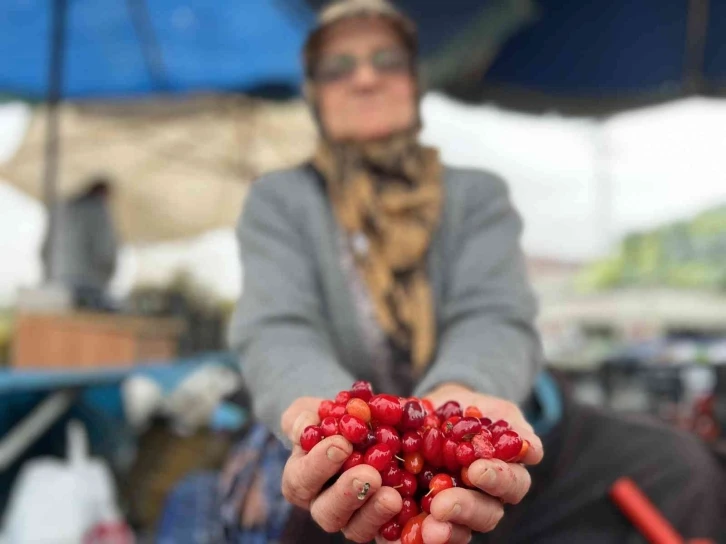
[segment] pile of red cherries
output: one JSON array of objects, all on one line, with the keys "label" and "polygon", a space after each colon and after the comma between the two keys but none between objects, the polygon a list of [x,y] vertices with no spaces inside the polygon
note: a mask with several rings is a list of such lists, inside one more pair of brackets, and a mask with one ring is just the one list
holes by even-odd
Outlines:
[{"label": "pile of red cherries", "polygon": [[380,535],[390,541],[401,539],[403,544],[421,543],[421,527],[434,497],[442,491],[454,487],[475,488],[468,477],[468,467],[477,459],[498,459],[508,462],[519,462],[530,447],[505,420],[490,421],[476,406],[461,407],[457,401],[448,401],[436,409],[428,399],[405,398],[384,394],[374,395],[370,382],[356,381],[350,390],[338,393],[334,400],[324,400],[317,411],[321,424],[305,427],[299,443],[306,453],[323,439],[335,435],[341,435],[354,445],[354,450],[342,466],[341,473],[360,464],[367,464],[380,472],[383,485],[396,489],[402,497],[403,507],[399,514],[381,528]]}]

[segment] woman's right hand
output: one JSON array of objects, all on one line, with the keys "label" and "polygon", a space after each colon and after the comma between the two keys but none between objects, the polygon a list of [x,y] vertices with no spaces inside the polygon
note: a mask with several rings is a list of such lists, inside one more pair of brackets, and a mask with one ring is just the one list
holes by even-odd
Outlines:
[{"label": "woman's right hand", "polygon": [[380,474],[370,466],[361,464],[348,470],[338,478],[332,486],[324,490],[325,483],[336,475],[353,450],[351,443],[341,436],[332,436],[323,440],[306,454],[300,446],[300,435],[307,426],[320,423],[316,412],[322,399],[301,398],[291,405],[282,417],[282,429],[293,442],[293,450],[283,472],[282,491],[286,499],[293,504],[310,511],[312,517],[321,528],[330,533],[342,531],[346,538],[359,543],[369,542],[375,538],[381,526],[391,519],[401,510],[402,502],[399,492],[389,487],[382,487]]}]

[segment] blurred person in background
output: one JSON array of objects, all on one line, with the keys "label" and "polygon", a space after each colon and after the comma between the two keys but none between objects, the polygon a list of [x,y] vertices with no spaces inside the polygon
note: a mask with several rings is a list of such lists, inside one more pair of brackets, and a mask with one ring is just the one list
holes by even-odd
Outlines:
[{"label": "blurred person in background", "polygon": [[66,200],[59,205],[58,215],[61,219],[57,227],[53,244],[49,244],[50,232],[46,237],[42,250],[42,257],[46,271],[52,269],[53,273],[51,280],[71,290],[76,307],[97,310],[111,310],[112,305],[107,294],[109,283],[115,272],[117,261],[118,243],[109,201],[113,198],[111,181],[105,177],[99,176],[89,180],[84,191]]},{"label": "blurred person in background", "polygon": [[[705,448],[693,438],[666,428],[620,418],[576,404],[542,368],[543,356],[535,326],[536,304],[526,276],[524,259],[519,243],[522,226],[503,181],[490,173],[443,166],[436,150],[421,146],[416,34],[412,23],[383,0],[343,0],[324,11],[305,48],[306,96],[320,131],[319,147],[309,164],[265,176],[253,185],[238,228],[245,281],[230,333],[258,419],[292,450],[282,473],[281,492],[297,508],[289,518],[287,533],[296,542],[370,541],[401,508],[399,492],[382,485],[379,473],[364,464],[349,470],[330,487],[326,487],[353,449],[341,435],[327,438],[305,455],[298,444],[304,427],[317,423],[318,404],[360,379],[372,381],[376,392],[427,397],[437,405],[450,399],[479,407],[486,416],[507,419],[532,445],[522,465],[480,460],[469,467],[470,478],[485,494],[463,489],[445,490],[434,499],[423,533],[427,544],[477,542],[624,542],[636,532],[608,499],[608,488],[619,476],[630,475],[685,536],[717,537],[723,518],[723,475]],[[363,501],[356,497],[363,482],[371,486]]]}]

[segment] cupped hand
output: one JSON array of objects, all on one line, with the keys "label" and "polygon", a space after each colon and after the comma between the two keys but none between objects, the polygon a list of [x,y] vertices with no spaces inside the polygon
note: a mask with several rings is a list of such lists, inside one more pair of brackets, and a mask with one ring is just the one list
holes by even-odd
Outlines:
[{"label": "cupped hand", "polygon": [[[359,465],[344,472],[333,484],[326,488],[326,484],[337,475],[344,462],[353,451],[352,445],[343,436],[332,436],[323,440],[305,454],[300,445],[300,435],[307,426],[319,423],[317,412],[320,399],[300,399],[283,416],[283,430],[289,429],[289,437],[293,443],[293,451],[285,466],[282,481],[282,492],[286,499],[293,504],[310,511],[312,517],[327,533],[341,532],[350,540],[357,542],[369,542],[375,538],[380,528],[401,510],[402,501],[398,492],[392,488],[382,486],[380,473],[368,465]],[[297,412],[294,422],[290,423],[291,416],[288,412]]]},{"label": "cupped hand", "polygon": [[543,449],[541,441],[516,405],[503,399],[477,393],[460,386],[452,384],[440,387],[427,396],[436,407],[449,400],[456,400],[462,407],[477,406],[482,413],[493,420],[504,419],[531,445],[520,463],[508,463],[495,459],[475,461],[468,469],[469,480],[481,491],[459,488],[448,489],[436,496],[431,505],[431,514],[423,523],[423,539],[426,544],[438,544],[468,542],[472,532],[490,532],[495,528],[504,515],[504,504],[518,504],[529,490],[531,483],[530,475],[524,465],[539,463],[543,457]]}]

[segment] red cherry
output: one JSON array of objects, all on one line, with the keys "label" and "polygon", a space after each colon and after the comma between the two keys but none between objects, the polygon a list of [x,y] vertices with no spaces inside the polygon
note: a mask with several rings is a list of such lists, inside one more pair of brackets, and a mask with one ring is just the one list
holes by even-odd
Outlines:
[{"label": "red cherry", "polygon": [[453,427],[461,420],[461,416],[453,416],[443,422],[440,429],[445,436],[450,436],[453,430]]},{"label": "red cherry", "polygon": [[393,452],[389,446],[385,444],[376,444],[367,450],[364,456],[364,463],[371,466],[379,472],[384,470],[391,462],[394,456]]},{"label": "red cherry", "polygon": [[473,463],[477,458],[475,448],[470,442],[463,442],[458,444],[456,450],[456,459],[459,465],[463,467],[467,467]]},{"label": "red cherry", "polygon": [[357,418],[348,414],[344,414],[339,421],[339,427],[341,435],[354,444],[362,443],[368,437],[368,429],[364,422]]},{"label": "red cherry", "polygon": [[502,420],[498,420],[492,424],[488,427],[492,435],[493,441],[495,442],[503,432],[510,429],[510,425],[506,421]]},{"label": "red cherry", "polygon": [[429,429],[424,435],[422,448],[421,451],[426,461],[435,467],[440,467],[443,463],[443,454],[444,434],[438,429]]},{"label": "red cherry", "polygon": [[403,528],[401,534],[401,544],[424,544],[422,533],[422,529],[424,520],[429,514],[422,513],[410,519]]},{"label": "red cherry", "polygon": [[404,430],[416,430],[422,426],[425,418],[425,413],[423,407],[419,401],[410,401],[405,404],[402,417],[400,423],[401,428]]},{"label": "red cherry", "polygon": [[438,474],[434,476],[429,484],[430,494],[435,497],[440,492],[453,487],[453,481],[450,475],[446,474]]},{"label": "red cherry", "polygon": [[351,415],[358,418],[365,423],[368,423],[371,419],[371,411],[368,405],[364,400],[357,398],[351,398],[346,405],[346,412]]},{"label": "red cherry", "polygon": [[394,454],[398,454],[401,450],[401,439],[397,431],[393,427],[385,425],[379,425],[375,432],[375,436],[378,443],[386,444],[390,446]]},{"label": "red cherry", "polygon": [[413,498],[407,497],[402,500],[402,508],[401,510],[395,519],[402,527],[408,522],[408,520],[414,517],[420,513],[420,510],[416,502]]},{"label": "red cherry", "polygon": [[394,518],[382,526],[379,532],[381,536],[385,539],[389,541],[396,541],[401,537],[402,527],[395,517]]},{"label": "red cherry", "polygon": [[362,399],[363,401],[368,402],[373,395],[373,390],[370,382],[359,380],[354,383],[350,391],[351,395],[356,398]]},{"label": "red cherry", "polygon": [[465,466],[461,468],[461,479],[464,485],[470,488],[474,488],[475,487],[473,483],[471,481],[468,474],[468,468],[469,467]]},{"label": "red cherry", "polygon": [[527,452],[530,447],[530,442],[527,440],[523,440],[522,447],[517,457],[518,458],[513,461],[517,462],[521,461],[525,456]]},{"label": "red cherry", "polygon": [[469,441],[473,436],[481,431],[482,426],[478,418],[470,417],[464,417],[452,427],[451,438],[458,442],[466,440]]},{"label": "red cherry", "polygon": [[458,471],[460,466],[456,455],[458,443],[454,440],[450,438],[444,440],[442,452],[443,464],[446,469],[451,472]]},{"label": "red cherry", "polygon": [[452,417],[456,416],[461,417],[462,413],[461,407],[459,403],[455,401],[449,401],[440,406],[436,411],[437,415],[443,420],[446,420]]},{"label": "red cherry", "polygon": [[433,500],[433,495],[425,495],[421,500],[421,510],[426,513],[429,514],[431,513],[431,504]]},{"label": "red cherry", "polygon": [[439,417],[434,414],[429,414],[424,417],[423,428],[437,428],[441,426],[441,421]]},{"label": "red cherry", "polygon": [[354,451],[343,464],[341,468],[341,472],[345,472],[349,469],[359,465],[363,463],[363,455],[359,452]]},{"label": "red cherry", "polygon": [[391,395],[382,394],[373,396],[368,403],[371,411],[372,417],[381,423],[394,426],[401,421],[403,410],[399,402],[398,398]]},{"label": "red cherry", "polygon": [[427,414],[432,414],[435,412],[435,408],[431,400],[427,399],[422,399],[421,402]]},{"label": "red cherry", "polygon": [[501,460],[509,462],[517,458],[522,448],[523,441],[519,435],[514,430],[505,430],[494,443],[494,457]]},{"label": "red cherry", "polygon": [[340,391],[336,396],[334,400],[335,403],[339,404],[346,405],[348,401],[352,398],[350,391]]},{"label": "red cherry", "polygon": [[328,416],[333,417],[339,419],[346,414],[346,409],[345,405],[339,404],[334,404],[330,409]]},{"label": "red cherry", "polygon": [[391,462],[385,470],[381,471],[382,485],[395,488],[401,485],[401,482],[403,474],[403,470],[400,469],[395,462]]},{"label": "red cherry", "polygon": [[321,421],[331,415],[330,412],[334,405],[334,402],[330,400],[323,400],[318,408],[318,416]]},{"label": "red cherry", "polygon": [[479,408],[475,406],[468,406],[464,411],[464,417],[472,417],[481,418],[484,416],[483,415]]},{"label": "red cherry", "polygon": [[320,427],[316,425],[311,425],[306,427],[301,435],[300,440],[300,444],[302,448],[305,452],[308,452],[324,438],[322,431]]},{"label": "red cherry", "polygon": [[408,472],[404,471],[402,475],[401,482],[397,489],[402,497],[413,497],[418,487],[417,481],[416,477],[412,474]]},{"label": "red cherry", "polygon": [[495,450],[487,435],[481,433],[474,436],[471,442],[477,459],[489,459],[493,458]]},{"label": "red cherry", "polygon": [[328,437],[339,434],[338,420],[332,417],[328,416],[322,420],[320,426],[322,433],[324,437]]},{"label": "red cherry", "polygon": [[418,484],[421,489],[428,489],[431,479],[435,476],[436,472],[432,467],[428,466],[424,466],[424,468],[418,475]]},{"label": "red cherry", "polygon": [[407,431],[403,436],[401,441],[402,451],[405,453],[412,453],[417,451],[421,448],[423,441],[422,437],[417,432],[413,431]]},{"label": "red cherry", "polygon": [[419,474],[423,470],[424,466],[424,460],[423,455],[419,452],[413,452],[404,455],[404,469],[408,472],[412,474]]}]

